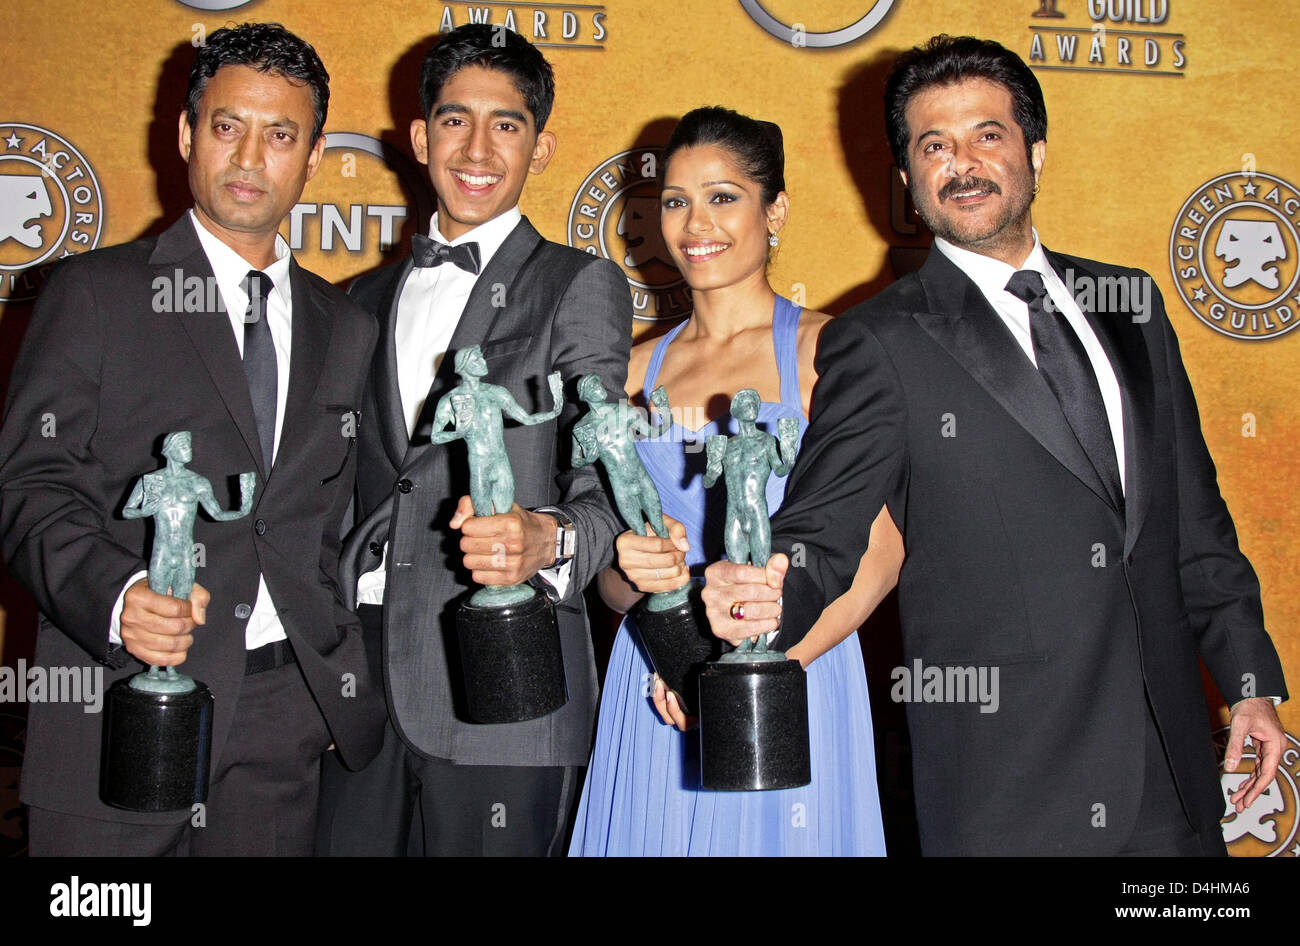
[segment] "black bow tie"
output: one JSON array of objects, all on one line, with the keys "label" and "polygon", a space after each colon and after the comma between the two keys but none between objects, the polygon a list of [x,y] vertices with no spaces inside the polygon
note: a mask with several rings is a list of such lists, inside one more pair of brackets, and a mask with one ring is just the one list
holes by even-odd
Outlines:
[{"label": "black bow tie", "polygon": [[469,242],[454,246],[441,243],[422,234],[416,233],[413,239],[413,262],[416,267],[428,267],[439,266],[446,262],[450,262],[463,270],[478,275],[480,268],[480,257],[478,243]]}]

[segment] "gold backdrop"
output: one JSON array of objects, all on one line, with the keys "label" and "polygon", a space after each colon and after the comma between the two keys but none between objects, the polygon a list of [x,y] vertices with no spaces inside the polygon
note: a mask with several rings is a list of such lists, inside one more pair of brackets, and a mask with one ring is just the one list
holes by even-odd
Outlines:
[{"label": "gold backdrop", "polygon": [[[1300,565],[1293,551],[1300,511],[1294,479],[1300,462],[1300,346],[1296,224],[1300,175],[1287,103],[1293,85],[1296,6],[1282,1],[1227,5],[1213,0],[733,0],[609,0],[605,3],[445,3],[421,0],[5,0],[0,18],[0,384],[4,383],[43,272],[57,256],[159,232],[189,205],[184,166],[176,152],[176,124],[194,44],[228,21],[277,20],[315,44],[332,76],[327,160],[284,230],[304,264],[341,283],[393,256],[429,211],[428,187],[410,157],[406,127],[418,110],[415,89],[419,58],[433,33],[475,19],[511,25],[546,50],[557,74],[556,158],[526,189],[523,209],[546,236],[615,258],[629,273],[644,331],[685,314],[689,301],[659,242],[654,173],[674,117],[701,104],[721,104],[776,122],[785,132],[791,216],[771,274],[777,290],[837,314],[917,265],[927,239],[890,168],[881,103],[882,80],[893,54],[938,32],[984,35],[1017,50],[1038,70],[1050,116],[1046,169],[1034,219],[1047,247],[1142,268],[1155,276],[1178,334],[1226,498],[1263,586],[1267,622],[1293,680],[1299,678]],[[8,579],[0,588],[6,663],[29,654],[36,616],[23,591]],[[1296,828],[1295,786],[1288,775],[1274,845],[1250,834],[1233,846],[1240,853],[1289,852]],[[1281,714],[1290,731],[1300,731],[1300,713],[1287,704]],[[1300,761],[1299,742],[1286,758],[1292,774]]]}]

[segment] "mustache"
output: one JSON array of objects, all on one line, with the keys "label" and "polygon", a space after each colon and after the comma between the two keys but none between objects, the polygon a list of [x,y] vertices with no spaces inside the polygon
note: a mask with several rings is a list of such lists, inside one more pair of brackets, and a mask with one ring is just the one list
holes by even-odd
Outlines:
[{"label": "mustache", "polygon": [[1001,194],[1001,189],[996,183],[989,180],[971,176],[951,180],[938,190],[938,196],[941,202],[945,201],[958,192],[976,190],[984,190],[994,194]]}]

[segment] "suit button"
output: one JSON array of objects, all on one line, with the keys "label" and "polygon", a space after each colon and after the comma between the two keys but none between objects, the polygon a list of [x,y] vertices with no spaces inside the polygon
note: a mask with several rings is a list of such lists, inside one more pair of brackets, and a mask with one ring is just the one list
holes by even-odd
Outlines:
[{"label": "suit button", "polygon": [[382,546],[376,542],[372,542],[368,544],[368,549],[371,554],[375,556],[380,556],[382,552]]},{"label": "suit button", "polygon": [[254,528],[257,535],[261,536],[265,534],[267,530],[267,525],[264,519],[260,518],[256,520]]},{"label": "suit button", "polygon": [[413,485],[409,479],[403,478],[397,482],[397,489],[404,494],[411,492]]},{"label": "suit button", "polygon": [[251,606],[245,603],[240,603],[235,607],[234,612],[236,619],[241,620],[245,620],[249,618],[252,612]]}]

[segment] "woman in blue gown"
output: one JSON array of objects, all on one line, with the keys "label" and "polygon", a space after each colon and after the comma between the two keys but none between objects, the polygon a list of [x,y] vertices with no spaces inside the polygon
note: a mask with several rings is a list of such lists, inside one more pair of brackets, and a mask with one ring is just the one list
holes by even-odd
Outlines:
[{"label": "woman in blue gown", "polygon": [[[617,540],[617,565],[599,576],[601,596],[617,611],[629,612],[645,593],[673,590],[721,556],[725,506],[720,486],[707,496],[702,484],[705,436],[735,431],[726,409],[734,392],[750,386],[760,393],[759,427],[775,434],[778,418],[798,417],[802,438],[816,376],[812,360],[825,315],[802,310],[773,291],[765,276],[769,257],[788,213],[780,129],[725,109],[708,107],[683,116],[664,153],[661,221],[665,243],[692,290],[693,316],[665,336],[633,347],[628,376],[628,401],[648,406],[653,387],[663,383],[673,406],[674,424],[663,434],[636,446],[659,492],[671,529],[668,540],[627,531]],[[807,667],[812,783],[801,788],[762,792],[715,792],[699,789],[698,732],[654,674],[637,635],[634,614],[624,617],[611,653],[598,719],[596,739],[570,847],[570,855],[884,855],[868,691],[855,629],[895,584],[902,557],[901,538],[883,509],[871,528],[870,545],[851,590],[830,606],[802,642],[782,643],[779,632],[770,643]],[[768,508],[774,512],[783,498],[784,478],[773,476],[767,487]]]}]

